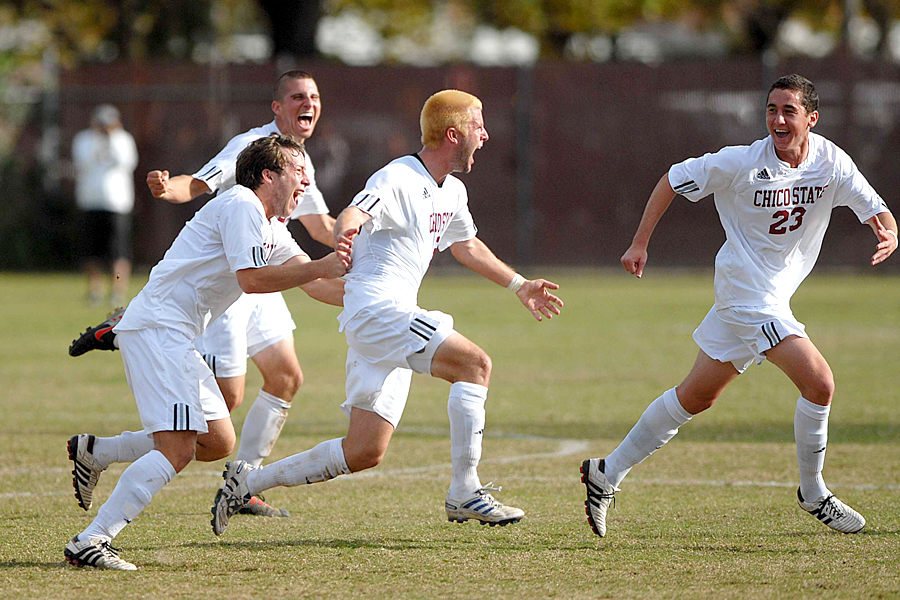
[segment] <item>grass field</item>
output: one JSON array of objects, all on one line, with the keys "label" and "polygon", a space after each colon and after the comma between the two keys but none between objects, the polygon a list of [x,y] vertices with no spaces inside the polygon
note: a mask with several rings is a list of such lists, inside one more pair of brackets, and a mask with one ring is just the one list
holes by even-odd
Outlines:
[{"label": "grass field", "polygon": [[[497,498],[526,510],[524,521],[501,529],[446,522],[442,504],[449,479],[449,432],[446,413],[447,384],[417,376],[403,420],[383,463],[376,469],[323,484],[271,490],[266,499],[293,512],[290,519],[235,518],[221,539],[210,533],[209,510],[225,462],[192,464],[156,496],[151,506],[114,541],[140,570],[129,574],[67,567],[61,553],[67,540],[87,526],[124,468],[116,464],[101,478],[90,513],[81,512],[73,497],[65,441],[77,432],[111,435],[141,426],[117,354],[96,352],[74,360],[65,353],[71,338],[103,313],[82,303],[82,280],[70,275],[0,275],[0,482],[0,591],[5,598],[60,597],[430,597],[823,598],[900,597],[900,414],[899,410],[900,278],[815,273],[796,295],[793,309],[831,364],[837,383],[825,477],[832,490],[868,518],[866,530],[853,537],[832,532],[797,507],[792,422],[797,392],[771,364],[753,367],[727,390],[716,407],[692,420],[670,444],[631,472],[611,513],[607,538],[593,537],[584,517],[580,461],[612,451],[651,400],[683,378],[697,353],[690,335],[712,303],[712,275],[650,272],[640,282],[617,272],[548,271],[541,274],[559,282],[566,305],[563,316],[538,325],[509,293],[475,277],[429,275],[419,304],[455,315],[456,327],[491,354],[494,365],[481,478],[504,486]],[[298,326],[295,338],[306,378],[272,458],[284,457],[346,432],[346,422],[338,408],[343,396],[345,342],[336,330],[335,311],[293,291],[286,295]],[[238,429],[260,382],[251,365],[247,401],[233,416]]]}]

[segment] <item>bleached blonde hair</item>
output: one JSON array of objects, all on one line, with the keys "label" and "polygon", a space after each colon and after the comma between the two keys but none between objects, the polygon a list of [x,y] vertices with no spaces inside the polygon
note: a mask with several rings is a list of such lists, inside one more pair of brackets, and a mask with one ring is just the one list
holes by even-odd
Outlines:
[{"label": "bleached blonde hair", "polygon": [[452,127],[466,134],[465,125],[470,121],[470,109],[482,110],[482,102],[475,96],[462,91],[450,89],[438,92],[427,99],[423,107],[420,118],[420,124],[422,135],[421,141],[424,147],[435,148],[440,144],[447,129]]}]

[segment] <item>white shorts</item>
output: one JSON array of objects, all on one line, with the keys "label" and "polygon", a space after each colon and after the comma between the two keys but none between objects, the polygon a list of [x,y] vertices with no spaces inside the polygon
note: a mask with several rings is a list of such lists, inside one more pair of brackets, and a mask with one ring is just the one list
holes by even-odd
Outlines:
[{"label": "white shorts", "polygon": [[437,348],[453,333],[453,317],[438,311],[426,311],[417,307],[411,310],[392,305],[362,309],[345,324],[344,331],[349,345],[346,366],[346,401],[340,406],[348,419],[352,406],[374,412],[389,422],[396,428],[405,407],[413,372],[430,375],[431,362]]},{"label": "white shorts", "polygon": [[219,317],[209,324],[204,333],[195,340],[195,346],[210,366],[215,376],[225,378],[245,375],[247,371],[247,359],[275,343],[292,336],[292,332],[296,327],[281,293],[276,292],[264,294],[244,294]]},{"label": "white shorts", "polygon": [[127,380],[136,401],[143,428],[148,434],[160,431],[194,431],[201,433],[208,433],[207,422],[229,418],[229,412],[212,372],[186,335],[168,328],[155,328],[133,331],[116,331]]},{"label": "white shorts", "polygon": [[746,370],[754,360],[759,364],[765,360],[765,353],[790,335],[807,338],[804,325],[796,320],[788,307],[772,306],[762,307],[733,307],[717,310],[713,306],[693,334],[693,338],[702,351],[712,358],[722,362],[731,362],[740,373]]}]

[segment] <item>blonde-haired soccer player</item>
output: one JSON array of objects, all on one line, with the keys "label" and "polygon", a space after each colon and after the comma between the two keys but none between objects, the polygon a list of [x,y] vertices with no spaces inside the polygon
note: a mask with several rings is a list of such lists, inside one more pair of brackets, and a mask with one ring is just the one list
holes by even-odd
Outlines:
[{"label": "blonde-haired soccer player", "polygon": [[711,407],[727,385],[754,362],[770,361],[787,375],[800,391],[793,420],[800,482],[797,494],[800,506],[830,528],[846,533],[860,532],[866,522],[861,515],[832,495],[822,477],[834,380],[829,365],[792,314],[789,300],[815,264],[834,207],[847,206],[874,231],[878,243],[871,264],[883,262],[897,247],[897,224],[889,209],[842,149],[811,131],[818,121],[818,94],[810,80],[795,74],[780,78],[770,87],[766,107],[768,136],[748,146],[732,146],[673,165],[652,191],[634,239],[620,261],[627,271],[641,278],[648,256],[647,249],[652,231],[678,192],[694,203],[712,193],[727,239],[716,257],[715,304],[692,335],[700,349],[692,370],[680,385],[667,391],[650,404],[626,438],[605,459],[593,458],[582,462],[588,520],[596,535],[606,535],[606,512],[619,485],[631,469],[669,441],[695,415]]},{"label": "blonde-haired soccer player", "polygon": [[467,205],[466,187],[452,173],[470,171],[474,154],[488,139],[480,101],[468,93],[447,89],[426,100],[421,119],[423,148],[416,154],[400,157],[375,173],[338,218],[335,228],[337,251],[347,253],[352,242],[352,266],[346,277],[344,309],[338,319],[348,341],[346,400],[342,406],[350,421],[347,436],[322,443],[307,451],[256,469],[242,461],[229,462],[223,487],[213,507],[213,531],[218,535],[224,531],[232,514],[253,495],[275,486],[290,486],[324,481],[379,465],[405,406],[413,371],[450,381],[449,406],[452,477],[445,504],[448,520],[462,522],[472,518],[495,526],[516,522],[524,516],[524,511],[501,504],[489,492],[497,490],[482,485],[477,473],[485,422],[485,404],[491,372],[491,359],[482,349],[454,330],[452,316],[417,307],[417,292],[435,252],[449,249],[459,262],[494,282],[511,290],[539,322],[558,313],[563,303],[549,291],[559,286],[542,279],[526,280],[498,259],[479,238]]}]

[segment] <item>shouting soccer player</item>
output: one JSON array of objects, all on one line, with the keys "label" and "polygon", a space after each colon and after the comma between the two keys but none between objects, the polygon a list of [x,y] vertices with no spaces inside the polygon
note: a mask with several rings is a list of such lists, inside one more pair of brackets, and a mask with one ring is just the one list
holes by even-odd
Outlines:
[{"label": "shouting soccer player", "polygon": [[[296,326],[281,293],[244,295],[208,326],[201,337],[196,340],[196,346],[211,367],[230,411],[241,405],[244,395],[248,356],[257,365],[263,378],[263,385],[247,414],[241,432],[237,458],[258,466],[269,455],[285,423],[291,403],[304,378],[296,353],[292,333]],[[226,190],[235,184],[235,162],[238,154],[254,140],[276,133],[289,134],[304,142],[312,136],[321,113],[321,99],[315,80],[307,72],[294,70],[283,73],[275,83],[271,108],[275,116],[271,123],[250,130],[231,139],[224,148],[195,174],[170,177],[169,171],[154,170],[147,174],[147,183],[152,195],[175,204],[185,203],[206,193]],[[289,218],[300,221],[314,239],[330,247],[333,243],[333,219],[315,182],[315,172],[308,154],[304,150],[309,185]],[[116,350],[113,328],[121,316],[121,309],[112,313],[103,323],[88,329],[71,345],[70,354],[76,356],[93,349]],[[243,513],[261,516],[288,516],[287,511],[269,505],[257,497],[242,509]],[[86,446],[90,438],[85,434],[73,443],[80,448]]]},{"label": "shouting soccer player", "polygon": [[464,184],[451,173],[471,171],[474,153],[488,140],[480,99],[457,90],[444,90],[428,98],[421,113],[422,147],[419,153],[396,159],[370,177],[365,187],[339,216],[335,227],[337,252],[352,252],[353,265],[346,278],[344,309],[338,319],[348,341],[346,400],[342,406],[350,421],[346,437],[326,441],[304,452],[256,469],[242,460],[228,463],[224,485],[213,506],[213,531],[218,535],[224,531],[231,515],[254,495],[272,487],[327,481],[336,476],[375,467],[382,459],[405,406],[413,371],[450,381],[449,406],[452,477],[445,504],[448,520],[462,522],[472,519],[493,525],[515,523],[524,516],[523,510],[500,504],[480,482],[476,468],[481,456],[491,361],[485,352],[453,329],[453,317],[437,311],[427,311],[417,306],[417,291],[435,253],[449,248],[455,259],[484,277],[513,291],[538,321],[559,314],[562,302],[549,291],[559,286],[542,279],[526,280],[498,259],[476,235]]},{"label": "shouting soccer player", "polygon": [[847,206],[872,229],[878,242],[870,264],[877,265],[897,250],[897,223],[880,196],[875,192],[846,153],[830,141],[810,131],[818,123],[818,95],[812,83],[798,74],[779,78],[769,89],[766,108],[768,136],[748,146],[726,147],[716,153],[674,164],[653,189],[632,243],[620,260],[627,271],[641,278],[646,263],[651,233],[677,193],[695,202],[712,193],[727,237],[716,258],[714,305],[692,336],[700,349],[695,364],[683,382],[653,401],[620,445],[606,457],[585,460],[581,468],[587,491],[586,507],[589,522],[596,535],[605,536],[607,508],[629,470],[672,439],[680,427],[697,414],[711,407],[727,385],[752,363],[768,359],[789,377],[800,392],[795,411],[794,428],[800,480],[797,494],[800,507],[831,528],[844,533],[856,533],[864,527],[865,519],[830,493],[822,477],[834,381],[830,367],[791,312],[789,300],[815,264],[834,207]]},{"label": "shouting soccer player", "polygon": [[[143,452],[123,473],[108,500],[100,508],[93,522],[65,546],[64,556],[72,565],[131,571],[137,567],[119,557],[110,544],[113,538],[141,513],[158,491],[195,458],[210,462],[230,455],[236,438],[227,407],[210,368],[193,346],[193,339],[202,333],[207,321],[218,316],[244,293],[267,293],[301,286],[313,297],[340,306],[344,284],[336,278],[345,274],[350,255],[334,253],[313,262],[296,244],[280,219],[290,215],[308,184],[302,143],[291,137],[275,135],[254,141],[237,157],[236,185],[204,206],[183,228],[162,260],[152,270],[147,285],[129,305],[116,329],[128,384],[135,398],[145,435],[133,435],[135,443],[144,442],[142,450],[132,446],[129,452]],[[106,457],[110,463],[120,449],[107,443]],[[96,446],[89,449],[99,461],[102,450]]]}]

